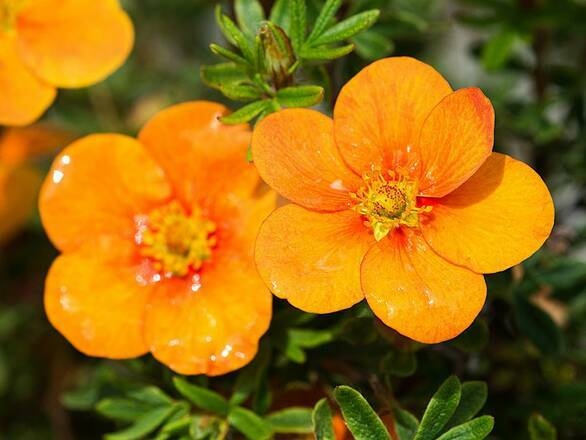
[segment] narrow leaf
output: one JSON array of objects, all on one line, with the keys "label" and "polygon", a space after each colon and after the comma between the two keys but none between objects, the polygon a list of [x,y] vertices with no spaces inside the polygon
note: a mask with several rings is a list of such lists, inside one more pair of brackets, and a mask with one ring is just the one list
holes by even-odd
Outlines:
[{"label": "narrow leaf", "polygon": [[174,412],[176,408],[172,406],[166,406],[157,408],[143,414],[135,423],[125,430],[115,433],[105,435],[105,440],[133,440],[142,438],[156,429]]},{"label": "narrow leaf", "polygon": [[459,403],[461,395],[461,384],[456,376],[450,376],[439,388],[430,401],[423,416],[414,440],[433,440],[453,415]]},{"label": "narrow leaf", "polygon": [[363,58],[367,60],[375,60],[389,55],[392,51],[394,47],[393,42],[388,38],[370,29],[360,33],[354,36],[351,41],[355,44],[356,52]]},{"label": "narrow leaf", "polygon": [[[306,107],[316,105],[323,99],[324,91],[322,87],[316,86],[298,86],[296,87],[289,87],[281,89],[277,92],[277,99],[282,106],[289,107]],[[317,339],[321,338],[320,342],[325,343],[331,341],[332,337],[331,332],[327,332],[317,338]]]},{"label": "narrow leaf", "polygon": [[490,416],[481,416],[451,429],[444,434],[437,438],[437,440],[482,440],[492,431],[494,424],[494,419]]},{"label": "narrow leaf", "polygon": [[266,421],[270,424],[274,432],[279,433],[309,433],[313,432],[312,427],[312,412],[311,408],[293,407],[271,413],[266,417]]},{"label": "narrow leaf", "polygon": [[289,32],[290,26],[289,0],[277,0],[274,4],[271,10],[269,21],[279,26],[287,32]]},{"label": "narrow leaf", "polygon": [[380,15],[380,10],[370,10],[355,15],[344,20],[338,23],[326,31],[320,36],[311,42],[313,46],[329,44],[345,40],[368,28],[374,24]]},{"label": "narrow leaf", "polygon": [[557,432],[555,427],[546,419],[542,415],[538,414],[532,414],[529,419],[528,426],[530,440],[557,440]]},{"label": "narrow leaf", "polygon": [[306,60],[332,60],[346,55],[350,53],[354,48],[354,44],[349,44],[344,46],[331,48],[327,47],[311,48],[304,48],[300,53],[300,57]]},{"label": "narrow leaf", "polygon": [[247,65],[247,61],[244,58],[237,54],[221,46],[212,43],[210,46],[210,50],[215,54],[225,58],[235,63],[243,65]]},{"label": "narrow leaf", "polygon": [[220,415],[226,415],[228,411],[228,402],[224,397],[217,393],[208,389],[195,385],[194,385],[179,377],[173,378],[173,382],[177,390],[185,397],[190,400],[193,404],[199,408],[212,413]]},{"label": "narrow leaf", "polygon": [[233,100],[240,101],[249,101],[258,99],[261,97],[261,93],[257,87],[249,85],[225,85],[220,88],[220,91],[227,97]]},{"label": "narrow leaf", "polygon": [[249,121],[258,115],[269,106],[268,101],[260,100],[262,101],[256,101],[246,105],[245,106],[230,114],[221,118],[222,122],[226,124],[237,124],[244,123]]},{"label": "narrow leaf", "polygon": [[156,386],[147,386],[138,390],[134,390],[128,394],[129,397],[135,400],[146,403],[153,406],[159,406],[173,403],[172,399]]},{"label": "narrow leaf", "polygon": [[236,42],[233,37],[229,31],[226,27],[224,22],[223,17],[221,6],[218,4],[215,8],[215,16],[216,22],[222,33],[228,42],[233,45],[236,45]]},{"label": "narrow leaf", "polygon": [[395,429],[398,436],[400,440],[412,440],[418,428],[419,423],[416,417],[412,414],[405,410],[399,408],[395,410]]},{"label": "narrow leaf", "polygon": [[296,53],[301,48],[305,38],[306,24],[306,7],[305,0],[289,0],[289,5],[290,27],[289,33],[293,47]]},{"label": "narrow leaf", "polygon": [[260,24],[265,18],[263,8],[258,0],[235,0],[235,10],[237,21],[240,27],[249,37],[254,38]]},{"label": "narrow leaf", "polygon": [[322,34],[330,22],[334,17],[341,5],[343,0],[326,0],[326,2],[322,8],[314,24],[313,29],[308,38],[309,43],[314,39]]},{"label": "narrow leaf", "polygon": [[221,64],[209,65],[205,65],[201,67],[200,74],[203,82],[213,88],[219,89],[224,86],[234,84],[238,84],[248,80],[248,77],[245,69],[241,66],[234,63],[219,63]]},{"label": "narrow leaf", "polygon": [[327,399],[323,398],[317,403],[312,414],[313,429],[316,440],[335,440],[335,434],[333,426],[332,415]]},{"label": "narrow leaf", "polygon": [[478,381],[470,381],[462,384],[460,403],[448,423],[448,427],[452,427],[466,422],[476,415],[484,405],[486,401],[488,392],[486,383]]},{"label": "narrow leaf", "polygon": [[253,440],[261,440],[270,438],[272,435],[272,431],[271,426],[255,413],[247,409],[240,407],[233,407],[228,414],[228,422],[248,439]]},{"label": "narrow leaf", "polygon": [[349,429],[356,440],[390,440],[389,434],[385,426],[381,420],[361,394],[357,391],[347,386],[339,386],[334,391],[334,395],[336,400],[340,406],[343,416]]},{"label": "narrow leaf", "polygon": [[221,15],[220,19],[222,19],[223,27],[230,35],[234,45],[240,49],[245,58],[251,65],[255,65],[255,57],[253,49],[251,43],[240,29],[236,25],[230,18],[225,15]]},{"label": "narrow leaf", "polygon": [[484,45],[481,55],[481,61],[484,67],[488,70],[496,70],[503,66],[511,56],[515,43],[518,39],[518,35],[516,32],[509,30],[504,30],[497,34],[489,40],[487,44]]},{"label": "narrow leaf", "polygon": [[148,406],[140,403],[134,400],[121,398],[106,398],[97,403],[95,408],[97,412],[103,416],[115,420],[131,422],[137,419],[148,410]]}]

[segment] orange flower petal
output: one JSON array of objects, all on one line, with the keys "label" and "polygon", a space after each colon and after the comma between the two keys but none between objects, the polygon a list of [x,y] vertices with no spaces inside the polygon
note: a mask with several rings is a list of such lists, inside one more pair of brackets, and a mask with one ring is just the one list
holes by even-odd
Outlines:
[{"label": "orange flower petal", "polygon": [[150,289],[136,282],[136,271],[131,257],[134,246],[132,242],[110,241],[102,246],[89,246],[77,252],[60,256],[54,262],[47,277],[45,291],[45,309],[50,322],[61,333],[80,351],[87,355],[111,358],[130,358],[142,355],[148,351],[143,338],[143,316]]},{"label": "orange flower petal", "polygon": [[323,313],[335,312],[350,307],[363,299],[360,283],[359,267],[362,259],[374,239],[355,212],[348,210],[332,213],[319,213],[291,204],[276,210],[262,225],[257,239],[255,256],[258,269],[263,279],[277,297],[286,299],[294,306],[308,312]]},{"label": "orange flower petal", "polygon": [[527,165],[503,154],[493,153],[479,170],[465,183],[447,196],[439,200],[421,227],[426,240],[433,249],[441,255],[456,264],[465,266],[479,273],[489,273],[501,271],[522,261],[534,253],[543,243],[552,229],[554,217],[554,207],[549,191],[540,177]]},{"label": "orange flower petal", "polygon": [[343,87],[336,102],[334,113],[334,125],[336,142],[345,160],[359,175],[369,171],[372,165],[392,167],[405,164],[410,152],[417,143],[423,122],[435,106],[453,90],[438,72],[428,65],[409,57],[394,57],[376,61],[362,70]]},{"label": "orange flower petal", "polygon": [[219,375],[235,370],[250,362],[256,353],[258,341],[268,328],[271,316],[272,301],[270,293],[258,276],[249,258],[228,252],[221,254],[216,253],[212,258],[211,266],[204,266],[200,279],[191,280],[172,279],[163,281],[157,285],[150,298],[145,321],[145,337],[154,357],[180,374],[196,374]]},{"label": "orange flower petal", "polygon": [[32,71],[46,82],[61,88],[75,88],[88,86],[104,79],[121,66],[129,55],[134,42],[134,29],[128,16],[121,8],[116,0],[37,0],[29,3],[19,15],[17,22],[17,34],[19,54]]},{"label": "orange flower petal", "polygon": [[333,124],[330,118],[316,111],[305,109],[288,109],[270,115],[262,120],[255,128],[252,141],[253,160],[262,178],[282,195],[293,202],[311,209],[327,211],[334,211],[347,208],[349,204],[348,192],[357,190],[361,183],[360,179],[350,171],[341,158],[333,139]]},{"label": "orange flower petal", "polygon": [[25,66],[17,54],[12,39],[0,35],[0,89],[2,93],[2,99],[0,99],[0,125],[28,125],[40,117],[55,99],[56,91],[54,87],[43,82],[31,73]]},{"label": "orange flower petal", "polygon": [[23,166],[13,167],[0,163],[0,243],[7,241],[26,224],[34,210],[37,197],[38,188],[40,187],[41,177],[37,171],[31,168]]},{"label": "orange flower petal", "polygon": [[146,214],[170,196],[170,189],[163,172],[146,152],[140,143],[127,136],[111,134],[100,134],[85,137],[75,142],[65,149],[55,160],[42,188],[39,203],[43,224],[52,242],[62,251],[72,250],[91,239],[96,239],[103,235],[112,235],[133,239],[136,230],[135,215]]},{"label": "orange flower petal", "polygon": [[197,203],[205,205],[212,204],[221,196],[225,198],[228,194],[247,195],[257,186],[259,179],[255,167],[246,161],[246,153],[250,140],[250,131],[247,125],[230,126],[222,124],[218,118],[227,113],[227,109],[220,104],[203,101],[196,101],[173,106],[159,113],[147,123],[140,133],[139,139],[163,168],[181,199],[187,204]]},{"label": "orange flower petal", "polygon": [[417,341],[427,343],[437,343],[453,338],[465,330],[479,313],[485,301],[486,287],[483,276],[449,263],[431,250],[420,235],[411,231],[396,233],[371,248],[364,258],[362,265],[362,284],[367,301],[375,314],[387,325],[402,334]]},{"label": "orange flower petal", "polygon": [[478,88],[465,88],[457,91],[445,97],[432,111],[424,123],[418,145],[416,149],[420,159],[419,169],[420,169],[419,190],[421,195],[439,197],[446,195],[467,180],[482,164],[491,153],[494,139],[494,111],[490,102]]}]

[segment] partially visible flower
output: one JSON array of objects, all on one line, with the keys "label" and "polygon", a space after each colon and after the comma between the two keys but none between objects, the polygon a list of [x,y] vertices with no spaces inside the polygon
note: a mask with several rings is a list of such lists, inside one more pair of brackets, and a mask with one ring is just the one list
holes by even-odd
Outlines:
[{"label": "partially visible flower", "polygon": [[469,326],[485,303],[486,287],[482,274],[502,271],[524,260],[539,248],[552,230],[554,211],[551,196],[543,181],[529,166],[503,154],[493,152],[494,111],[489,101],[477,87],[454,90],[432,67],[411,58],[400,57],[380,60],[365,68],[344,86],[337,100],[333,119],[308,109],[288,109],[268,116],[255,127],[252,143],[253,159],[264,181],[294,203],[277,209],[263,224],[256,244],[256,262],[262,277],[274,293],[302,310],[323,314],[345,309],[365,298],[375,314],[387,325],[418,342],[433,343],[453,338]]},{"label": "partially visible flower", "polygon": [[40,202],[41,217],[49,237],[62,254],[51,267],[46,281],[45,306],[49,320],[76,348],[87,355],[111,358],[132,358],[149,352],[178,373],[219,375],[241,367],[255,356],[259,339],[267,329],[271,316],[271,295],[257,274],[253,260],[253,247],[259,224],[275,206],[275,193],[257,194],[260,181],[256,170],[244,160],[251,135],[248,126],[224,126],[218,119],[227,112],[221,105],[209,102],[192,102],[171,107],[157,114],[142,130],[137,140],[123,135],[103,134],[89,136],[70,144],[55,161],[41,191]]},{"label": "partially visible flower", "polygon": [[104,79],[119,67],[126,59],[133,45],[134,33],[130,19],[120,6],[118,0],[0,0],[0,125],[27,125],[39,118],[55,99],[57,88],[76,88],[88,86]]},{"label": "partially visible flower", "polygon": [[69,140],[71,136],[67,132],[45,124],[40,124],[24,128],[9,128],[0,133],[0,243],[7,241],[24,226],[31,216],[36,204],[38,190],[42,180],[41,173],[36,166],[37,161],[50,156]]}]

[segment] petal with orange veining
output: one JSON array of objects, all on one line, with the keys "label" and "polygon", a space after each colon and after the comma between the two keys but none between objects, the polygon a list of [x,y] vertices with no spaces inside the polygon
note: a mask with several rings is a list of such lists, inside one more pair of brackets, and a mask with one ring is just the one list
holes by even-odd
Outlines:
[{"label": "petal with orange veining", "polygon": [[441,197],[452,191],[469,178],[484,162],[491,153],[494,139],[494,111],[490,102],[478,88],[465,88],[457,91],[445,97],[432,111],[424,123],[416,150],[420,162],[418,166],[420,171],[419,186],[420,194],[426,196]]},{"label": "petal with orange veining", "polygon": [[550,193],[541,178],[527,165],[503,154],[493,153],[473,176],[461,186],[447,196],[438,200],[422,226],[423,234],[430,246],[441,255],[456,264],[465,266],[479,273],[489,273],[501,271],[521,262],[538,250],[549,235],[553,225],[554,209]]},{"label": "petal with orange veining", "polygon": [[381,241],[371,248],[363,260],[361,274],[364,293],[373,312],[387,325],[402,334],[417,341],[427,343],[437,343],[456,337],[470,325],[483,307],[486,295],[486,287],[483,276],[452,264],[435,253],[416,231],[396,232],[390,237]]},{"label": "petal with orange veining", "polygon": [[364,255],[375,240],[357,213],[349,210],[332,213],[319,213],[291,204],[278,209],[263,223],[257,239],[255,257],[258,269],[263,279],[277,297],[286,299],[294,306],[308,312],[323,313],[335,312],[350,307],[363,299],[360,283],[360,264]]},{"label": "petal with orange veining", "polygon": [[446,96],[453,91],[442,76],[429,65],[408,57],[392,57],[377,61],[364,68],[343,87],[338,97],[334,111],[334,125],[336,142],[344,158],[353,169],[360,174],[368,172],[372,165],[393,167],[397,165],[406,165],[417,143],[423,123],[433,108]]},{"label": "petal with orange veining", "polygon": [[40,212],[44,227],[53,243],[62,251],[71,251],[89,240],[97,240],[103,235],[113,235],[133,239],[137,226],[135,222],[137,216],[146,214],[169,198],[170,189],[163,172],[151,158],[140,143],[127,136],[111,134],[100,134],[88,136],[76,141],[66,148],[55,160],[42,188],[39,201]]},{"label": "petal with orange veining", "polygon": [[316,111],[305,109],[288,109],[267,116],[257,125],[253,134],[252,145],[253,159],[262,178],[283,196],[294,202],[307,208],[325,211],[334,211],[348,208],[350,201],[348,192],[354,192],[362,182],[344,163],[334,142],[332,119]]},{"label": "petal with orange veining", "polygon": [[121,66],[128,56],[134,43],[134,32],[132,22],[116,0],[37,0],[27,4],[18,17],[17,26],[18,52],[27,66],[38,76],[48,83],[61,88],[75,88],[89,86],[104,79]]}]

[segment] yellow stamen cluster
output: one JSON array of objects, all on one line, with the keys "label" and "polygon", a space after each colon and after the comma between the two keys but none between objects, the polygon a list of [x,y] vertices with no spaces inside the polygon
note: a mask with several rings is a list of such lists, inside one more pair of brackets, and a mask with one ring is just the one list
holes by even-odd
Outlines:
[{"label": "yellow stamen cluster", "polygon": [[351,196],[357,202],[353,209],[366,218],[365,224],[372,228],[375,239],[379,241],[387,236],[389,232],[400,226],[419,227],[419,214],[431,211],[432,206],[417,207],[417,182],[406,180],[403,176],[392,171],[385,173],[377,168],[363,176],[364,186]]},{"label": "yellow stamen cluster", "polygon": [[7,32],[12,31],[16,22],[17,16],[21,10],[29,0],[0,0],[0,32],[4,31]]},{"label": "yellow stamen cluster", "polygon": [[201,268],[203,262],[211,258],[212,250],[216,243],[216,238],[212,235],[217,228],[213,222],[203,218],[200,212],[195,211],[188,215],[182,206],[175,201],[150,213],[145,228],[142,232],[140,240],[141,248],[141,254],[154,260],[154,268],[167,274],[181,277],[187,275],[190,270],[197,270]]}]

